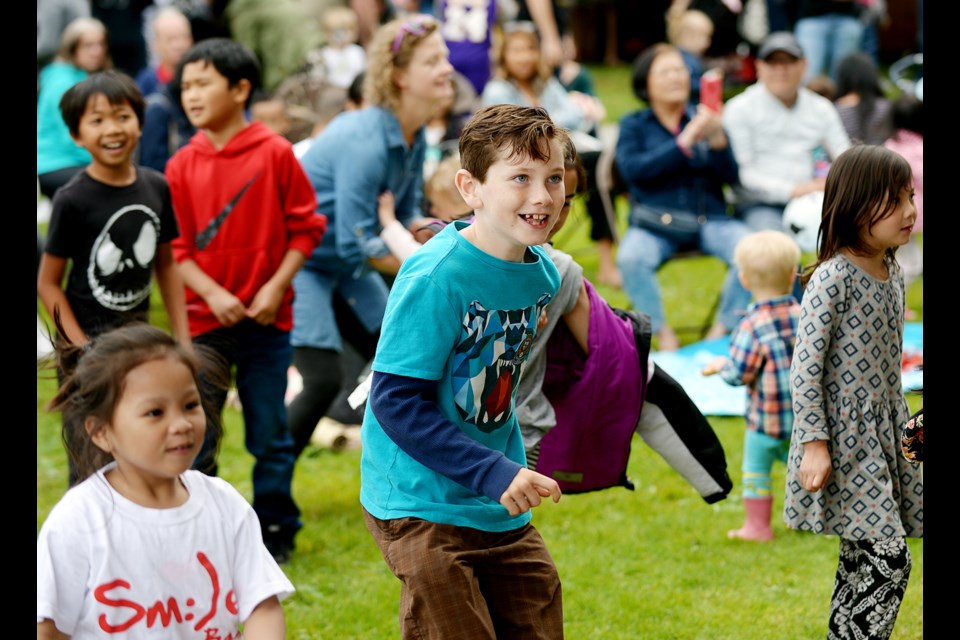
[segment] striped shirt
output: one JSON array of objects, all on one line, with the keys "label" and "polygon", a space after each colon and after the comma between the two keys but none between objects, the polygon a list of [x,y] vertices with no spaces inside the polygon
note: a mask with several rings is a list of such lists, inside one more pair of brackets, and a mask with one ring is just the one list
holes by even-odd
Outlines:
[{"label": "striped shirt", "polygon": [[748,307],[745,316],[731,336],[729,359],[720,371],[721,377],[730,385],[746,385],[749,390],[746,420],[748,429],[781,439],[788,439],[792,430],[793,417],[789,376],[795,341],[800,308],[793,295],[785,295],[754,303]]}]

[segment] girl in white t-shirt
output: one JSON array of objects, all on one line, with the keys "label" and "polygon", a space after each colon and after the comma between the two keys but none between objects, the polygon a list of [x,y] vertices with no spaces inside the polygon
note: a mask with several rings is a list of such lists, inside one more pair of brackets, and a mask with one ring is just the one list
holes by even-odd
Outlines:
[{"label": "girl in white t-shirt", "polygon": [[201,360],[160,329],[143,324],[133,324],[102,334],[84,347],[59,343],[56,360],[66,379],[50,406],[85,426],[65,443],[83,480],[64,495],[43,523],[37,542],[37,638],[101,638],[119,634],[125,638],[282,638],[286,632],[281,600],[295,590],[264,546],[257,517],[248,502],[227,482],[190,469],[206,437],[214,437],[220,428],[202,408],[198,374]]}]

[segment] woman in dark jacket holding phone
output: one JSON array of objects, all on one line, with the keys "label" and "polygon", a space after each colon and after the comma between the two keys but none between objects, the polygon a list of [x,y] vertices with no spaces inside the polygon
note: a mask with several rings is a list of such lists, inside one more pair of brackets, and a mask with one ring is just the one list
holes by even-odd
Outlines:
[{"label": "woman in dark jacket holding phone", "polygon": [[633,92],[649,106],[625,116],[621,121],[616,153],[617,169],[629,189],[631,202],[630,226],[621,242],[617,258],[626,291],[634,308],[650,315],[660,351],[679,348],[678,338],[665,319],[655,270],[678,251],[695,249],[719,257],[729,265],[722,291],[718,317],[706,337],[720,337],[733,329],[751,296],[742,286],[732,262],[735,245],[750,231],[745,224],[729,215],[723,192],[724,185],[738,182],[737,164],[722,126],[721,113],[701,104],[695,109],[688,108],[690,77],[679,50],[669,44],[656,44],[640,54],[633,66]]}]

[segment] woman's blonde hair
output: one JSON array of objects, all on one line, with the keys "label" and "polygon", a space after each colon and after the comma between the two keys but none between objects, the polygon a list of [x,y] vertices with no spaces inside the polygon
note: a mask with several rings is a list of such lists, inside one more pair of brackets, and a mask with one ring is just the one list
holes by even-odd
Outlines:
[{"label": "woman's blonde hair", "polygon": [[[502,38],[500,40],[494,62],[494,77],[508,81],[512,79],[507,71],[505,59],[505,52],[509,40],[517,38],[527,38],[532,40],[539,51],[540,47],[539,35],[533,27],[533,23],[519,22],[521,23],[508,23],[504,25]],[[552,74],[552,70],[546,62],[541,54],[538,63],[536,76],[533,80],[534,91],[539,94]]]},{"label": "woman's blonde hair", "polygon": [[424,13],[393,20],[383,25],[376,31],[367,49],[367,67],[364,79],[364,97],[369,105],[385,107],[395,111],[400,107],[400,89],[395,81],[395,71],[406,69],[410,62],[416,47],[439,28],[438,21]]},{"label": "woman's blonde hair", "polygon": [[78,46],[83,35],[92,31],[98,30],[103,33],[106,43],[108,34],[106,26],[100,20],[90,17],[79,17],[70,22],[65,28],[61,35],[58,53],[58,57],[65,61],[73,62]]}]

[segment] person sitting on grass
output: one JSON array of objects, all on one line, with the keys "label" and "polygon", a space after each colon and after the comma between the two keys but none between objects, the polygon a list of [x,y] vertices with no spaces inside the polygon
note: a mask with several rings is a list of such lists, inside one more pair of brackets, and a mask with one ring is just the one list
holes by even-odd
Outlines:
[{"label": "person sitting on grass", "polygon": [[676,350],[680,345],[679,339],[665,317],[656,270],[679,251],[695,249],[715,256],[730,265],[724,280],[717,317],[705,338],[722,337],[736,326],[738,315],[749,302],[749,293],[740,285],[732,258],[736,243],[750,231],[744,223],[730,215],[723,190],[739,182],[738,164],[723,126],[721,114],[702,104],[695,109],[689,108],[690,76],[679,49],[661,42],[640,53],[633,67],[632,83],[635,95],[650,106],[622,117],[616,152],[616,165],[629,190],[631,202],[630,226],[623,237],[617,258],[624,285],[634,309],[650,315],[660,351]]},{"label": "person sitting on grass", "polygon": [[729,357],[719,355],[702,370],[704,375],[719,374],[730,385],[748,385],[749,391],[743,459],[743,497],[746,520],[742,527],[728,532],[727,537],[755,541],[769,541],[774,536],[770,525],[773,496],[771,470],[774,460],[786,463],[793,423],[789,375],[799,316],[799,303],[791,293],[801,252],[795,241],[782,232],[767,230],[752,233],[739,242],[734,255],[742,283],[753,295],[754,300],[731,337]]}]

